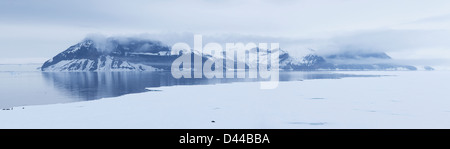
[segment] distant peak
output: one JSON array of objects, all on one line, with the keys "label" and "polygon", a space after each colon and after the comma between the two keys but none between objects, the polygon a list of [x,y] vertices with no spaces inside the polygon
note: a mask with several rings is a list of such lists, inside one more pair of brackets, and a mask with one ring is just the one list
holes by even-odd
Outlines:
[{"label": "distant peak", "polygon": [[391,57],[385,53],[383,52],[343,52],[341,53],[334,54],[328,55],[325,57],[328,59],[352,59],[356,60],[361,59],[370,59],[368,58],[377,59],[391,59]]}]

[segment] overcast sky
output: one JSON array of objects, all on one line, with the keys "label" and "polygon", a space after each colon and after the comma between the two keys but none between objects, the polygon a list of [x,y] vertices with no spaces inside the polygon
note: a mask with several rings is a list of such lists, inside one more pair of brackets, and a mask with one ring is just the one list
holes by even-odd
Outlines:
[{"label": "overcast sky", "polygon": [[0,0],[0,9],[0,63],[38,62],[50,58],[81,40],[89,34],[94,33],[103,34],[107,36],[120,35],[151,34],[157,37],[161,35],[163,41],[174,35],[190,38],[191,34],[202,34],[205,38],[218,39],[241,39],[245,42],[255,40],[259,41],[280,42],[280,47],[284,47],[292,53],[304,51],[311,48],[317,51],[327,52],[353,49],[379,51],[385,51],[396,59],[413,60],[450,60],[450,1],[446,0],[299,0],[233,0],[229,1],[215,0],[157,0],[151,1],[145,0],[139,1],[125,0],[121,1],[103,0],[20,0]]}]

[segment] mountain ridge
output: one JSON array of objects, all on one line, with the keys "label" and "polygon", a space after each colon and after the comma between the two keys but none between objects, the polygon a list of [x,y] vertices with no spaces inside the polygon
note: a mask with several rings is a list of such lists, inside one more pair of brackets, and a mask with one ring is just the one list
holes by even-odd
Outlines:
[{"label": "mountain ridge", "polygon": [[[88,38],[70,47],[44,63],[41,68],[42,71],[157,71],[170,70],[171,64],[181,54],[172,54],[169,47],[158,41],[139,39],[133,38],[119,39],[110,37],[101,42],[96,41]],[[316,70],[418,70],[413,66],[384,63],[366,64],[346,64],[332,63],[336,59],[341,60],[370,58],[387,59],[392,59],[385,53],[360,53],[356,54],[348,53],[340,53],[332,55],[322,56],[315,54],[309,54],[301,58],[297,58],[293,57],[286,51],[279,49],[279,68],[285,70],[307,71]],[[228,59],[225,57],[220,58],[209,55],[203,55],[198,53],[192,52],[192,56],[202,57],[203,62],[209,59]],[[233,59],[234,63],[238,63],[245,62]],[[255,66],[246,65],[246,69]],[[259,50],[249,50],[254,52]]]}]

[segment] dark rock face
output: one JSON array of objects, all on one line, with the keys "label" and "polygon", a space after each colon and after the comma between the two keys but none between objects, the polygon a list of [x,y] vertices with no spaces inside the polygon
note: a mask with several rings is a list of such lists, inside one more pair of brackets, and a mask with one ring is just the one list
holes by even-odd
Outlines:
[{"label": "dark rock face", "polygon": [[168,46],[163,45],[159,42],[146,40],[140,40],[130,39],[126,42],[122,42],[114,39],[108,39],[103,45],[95,42],[92,40],[88,39],[71,47],[49,60],[45,62],[41,68],[44,71],[90,71],[113,70],[135,70],[140,71],[169,69],[172,61],[178,57],[177,55],[170,55],[170,51]]}]

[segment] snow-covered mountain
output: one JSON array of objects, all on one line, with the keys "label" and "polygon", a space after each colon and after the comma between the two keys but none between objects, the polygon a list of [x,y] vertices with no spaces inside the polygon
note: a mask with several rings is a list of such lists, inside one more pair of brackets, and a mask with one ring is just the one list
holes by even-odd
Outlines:
[{"label": "snow-covered mountain", "polygon": [[70,47],[66,50],[47,61],[41,66],[42,71],[121,71],[125,70],[130,71],[152,71],[169,69],[172,61],[178,57],[177,55],[170,55],[169,47],[164,45],[161,43],[156,41],[135,39],[126,39],[126,41],[112,38],[108,38],[105,42],[100,43],[90,39],[87,39],[77,44]]},{"label": "snow-covered mountain", "polygon": [[[170,54],[170,47],[160,42],[135,38],[130,38],[122,39],[110,37],[101,41],[93,40],[88,38],[77,44],[70,47],[44,63],[41,68],[42,71],[147,71],[170,70],[171,64],[179,55],[174,55]],[[368,58],[373,59],[391,59],[386,53],[345,53],[323,56],[315,54],[310,54],[300,58],[295,58],[286,51],[279,49],[279,57],[280,69],[291,70],[382,70],[416,70],[417,68],[413,66],[384,63],[377,63],[373,64],[367,63],[363,64],[345,63],[338,63],[335,61],[340,61],[359,60]],[[202,55],[194,51],[192,56],[202,57],[203,62],[209,59],[235,59],[228,57],[214,57],[210,55]],[[256,59],[249,58],[250,63],[246,63],[246,68],[254,67],[252,61],[256,61]],[[257,55],[258,49],[253,49],[249,51],[249,55]],[[235,64],[244,62],[245,58],[241,58],[237,57]]]},{"label": "snow-covered mountain", "polygon": [[[309,54],[300,59],[293,58],[286,52],[282,52],[280,55],[280,68],[287,70],[417,70],[417,68],[413,66],[407,65],[403,65],[393,64],[386,62],[379,62],[375,59],[381,59],[388,60],[392,59],[385,53],[369,53],[351,54],[347,53],[334,55],[322,56],[315,54]],[[359,63],[363,61],[366,63]],[[360,62],[356,62],[357,59]]]}]

